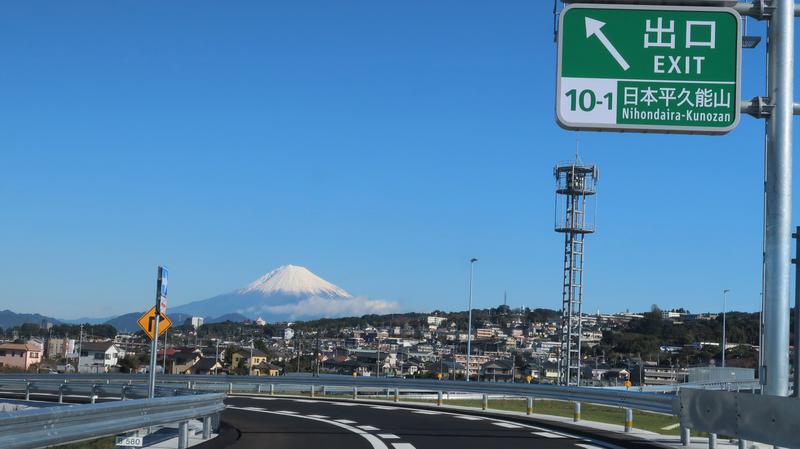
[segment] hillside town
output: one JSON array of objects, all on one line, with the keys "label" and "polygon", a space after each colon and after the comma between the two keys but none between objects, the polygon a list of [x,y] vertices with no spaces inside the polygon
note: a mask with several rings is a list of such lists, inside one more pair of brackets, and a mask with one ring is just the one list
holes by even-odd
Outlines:
[{"label": "hillside town", "polygon": [[[293,372],[327,374],[452,379],[466,379],[496,382],[554,383],[558,382],[559,312],[547,309],[515,309],[502,305],[494,309],[474,310],[469,362],[466,352],[468,338],[466,313],[396,314],[297,322],[269,323],[261,318],[251,321],[204,324],[203,318],[193,317],[167,330],[159,341],[157,372],[178,374],[278,376]],[[712,313],[692,314],[684,310],[663,311],[654,306],[649,312],[583,315],[582,377],[587,385],[663,385],[690,381],[691,367],[717,366],[721,355],[720,316]],[[147,373],[151,342],[142,332],[119,333],[109,325],[67,325],[44,322],[26,324],[3,330],[4,343],[0,344],[0,369],[4,371],[101,373],[116,372]],[[727,367],[751,368],[757,365],[757,314],[728,313]]]}]

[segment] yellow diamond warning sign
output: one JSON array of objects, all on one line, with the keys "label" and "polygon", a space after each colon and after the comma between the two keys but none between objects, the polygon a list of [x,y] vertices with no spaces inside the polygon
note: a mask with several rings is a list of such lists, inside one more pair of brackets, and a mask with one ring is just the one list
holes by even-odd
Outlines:
[{"label": "yellow diamond warning sign", "polygon": [[[154,338],[156,309],[155,306],[140,317],[137,322],[140,327],[152,341]],[[158,336],[161,336],[172,324],[171,320],[161,311],[159,322]]]}]

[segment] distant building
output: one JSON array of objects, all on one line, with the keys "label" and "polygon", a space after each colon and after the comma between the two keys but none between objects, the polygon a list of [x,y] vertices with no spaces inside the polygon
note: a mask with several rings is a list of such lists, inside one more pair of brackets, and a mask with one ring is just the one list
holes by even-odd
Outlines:
[{"label": "distant building", "polygon": [[192,318],[191,316],[191,325],[196,329],[202,326],[204,322],[204,318],[200,317],[197,317],[193,316]]},{"label": "distant building", "polygon": [[67,357],[70,354],[74,353],[75,349],[75,339],[57,338],[52,338],[47,340],[46,350],[45,352],[48,359],[59,359]]},{"label": "distant building", "polygon": [[29,369],[32,365],[40,363],[42,356],[41,350],[29,344],[15,343],[6,343],[0,345],[0,367],[7,368],[16,368],[25,370]]},{"label": "distant building", "polygon": [[259,317],[255,320],[255,324],[259,325],[260,326],[264,326],[267,324],[265,320],[264,320],[260,317]]}]

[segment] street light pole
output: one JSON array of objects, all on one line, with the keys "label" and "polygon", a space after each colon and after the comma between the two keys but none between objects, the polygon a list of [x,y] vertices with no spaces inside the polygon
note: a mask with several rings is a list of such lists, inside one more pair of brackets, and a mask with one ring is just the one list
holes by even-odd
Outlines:
[{"label": "street light pole", "polygon": [[472,307],[473,285],[473,271],[474,263],[479,259],[475,258],[470,258],[469,297],[468,324],[467,349],[466,365],[466,381],[469,382],[470,378],[470,369],[471,347],[472,314]]},{"label": "street light pole", "polygon": [[726,310],[727,294],[731,291],[728,289],[723,289],[723,315],[722,338],[722,348],[721,365],[724,369],[726,365],[725,361],[726,359],[726,349],[727,345],[726,332]]}]

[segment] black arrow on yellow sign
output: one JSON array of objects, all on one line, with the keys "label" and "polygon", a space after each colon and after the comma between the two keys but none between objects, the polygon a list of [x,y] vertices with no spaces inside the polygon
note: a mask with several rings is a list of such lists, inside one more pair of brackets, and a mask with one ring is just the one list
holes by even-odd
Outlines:
[{"label": "black arrow on yellow sign", "polygon": [[[140,317],[137,322],[140,327],[152,341],[154,338],[156,310],[155,306],[154,306]],[[158,334],[159,337],[168,329],[172,326],[171,320],[162,311],[160,314]]]}]

